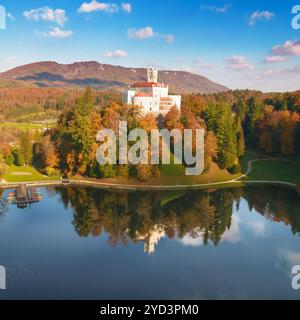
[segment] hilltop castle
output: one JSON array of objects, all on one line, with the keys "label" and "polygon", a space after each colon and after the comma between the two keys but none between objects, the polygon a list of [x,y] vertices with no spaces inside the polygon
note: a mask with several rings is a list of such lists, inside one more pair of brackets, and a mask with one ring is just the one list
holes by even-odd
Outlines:
[{"label": "hilltop castle", "polygon": [[136,105],[142,107],[144,113],[165,114],[169,112],[175,105],[180,111],[181,105],[181,95],[169,95],[169,86],[158,82],[158,68],[148,68],[147,72],[148,82],[139,82],[132,85],[124,94],[124,103],[131,105]]}]

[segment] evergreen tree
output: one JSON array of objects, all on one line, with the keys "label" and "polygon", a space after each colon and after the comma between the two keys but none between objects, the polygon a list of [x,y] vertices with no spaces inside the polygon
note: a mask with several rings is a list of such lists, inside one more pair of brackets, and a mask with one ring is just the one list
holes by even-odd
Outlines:
[{"label": "evergreen tree", "polygon": [[223,102],[216,104],[211,104],[204,113],[204,117],[206,121],[209,130],[213,130],[216,134],[218,144],[217,149],[217,161],[221,168],[229,168],[236,162],[237,158],[237,141],[236,128],[234,124],[234,118],[230,106]]},{"label": "evergreen tree", "polygon": [[237,140],[237,147],[236,145],[237,156],[240,157],[244,154],[245,150],[245,144],[243,128],[241,122],[240,118],[237,118],[236,121],[235,128]]},{"label": "evergreen tree", "polygon": [[296,125],[294,133],[294,142],[295,150],[296,154],[300,154],[300,122]]},{"label": "evergreen tree", "polygon": [[263,111],[264,105],[261,99],[255,96],[251,98],[250,98],[247,103],[248,107],[248,111],[245,120],[245,134],[248,145],[254,147],[257,145],[256,126],[258,121],[262,119],[264,115]]},{"label": "evergreen tree", "polygon": [[27,132],[22,132],[20,138],[20,150],[22,157],[24,161],[24,164],[28,166],[28,165],[32,164],[33,156],[33,146],[31,142],[30,137],[29,131],[25,131]]},{"label": "evergreen tree", "polygon": [[237,115],[239,119],[243,122],[246,116],[247,108],[247,106],[244,100],[243,99],[239,99],[237,103],[235,103],[233,109],[234,111]]},{"label": "evergreen tree", "polygon": [[18,166],[23,166],[25,164],[23,155],[21,150],[20,148],[16,150],[15,150],[14,154],[15,160],[15,164]]}]

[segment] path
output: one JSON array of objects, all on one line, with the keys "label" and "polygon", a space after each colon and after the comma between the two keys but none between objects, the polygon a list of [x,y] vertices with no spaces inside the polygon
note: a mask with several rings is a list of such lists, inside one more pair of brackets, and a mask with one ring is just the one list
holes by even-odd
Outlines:
[{"label": "path", "polygon": [[[270,158],[266,158],[264,159],[252,159],[247,162],[248,167],[245,173],[238,177],[231,180],[212,183],[199,184],[179,185],[153,185],[131,184],[123,184],[103,182],[99,181],[83,180],[71,180],[66,184],[60,180],[46,181],[40,181],[26,182],[26,185],[32,187],[45,186],[43,187],[52,186],[72,185],[75,186],[88,186],[103,189],[137,190],[166,190],[187,190],[204,188],[232,184],[268,184],[281,185],[291,187],[296,187],[296,185],[292,183],[282,181],[266,180],[259,181],[255,180],[241,181],[241,179],[247,177],[252,171],[252,165],[254,162],[265,161],[270,160]],[[7,189],[14,188],[18,187],[20,183],[16,182],[12,183],[4,182],[0,182],[0,188]],[[273,158],[271,160],[284,161],[283,159]]]}]

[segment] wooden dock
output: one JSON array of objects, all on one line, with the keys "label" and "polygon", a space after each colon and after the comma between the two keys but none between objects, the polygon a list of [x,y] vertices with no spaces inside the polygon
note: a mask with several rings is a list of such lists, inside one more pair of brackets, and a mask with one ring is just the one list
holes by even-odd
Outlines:
[{"label": "wooden dock", "polygon": [[42,196],[39,193],[37,189],[33,187],[29,187],[25,184],[20,184],[15,191],[9,193],[8,198],[9,202],[16,205],[20,208],[25,208],[30,204],[36,203],[42,200]]}]

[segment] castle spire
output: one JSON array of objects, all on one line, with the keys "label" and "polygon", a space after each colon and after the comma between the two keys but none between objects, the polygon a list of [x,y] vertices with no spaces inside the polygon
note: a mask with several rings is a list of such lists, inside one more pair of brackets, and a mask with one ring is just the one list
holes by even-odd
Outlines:
[{"label": "castle spire", "polygon": [[148,68],[147,71],[148,82],[150,82],[157,83],[158,81],[158,68],[156,68],[150,67],[152,68]]}]

